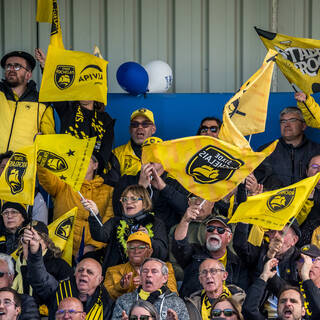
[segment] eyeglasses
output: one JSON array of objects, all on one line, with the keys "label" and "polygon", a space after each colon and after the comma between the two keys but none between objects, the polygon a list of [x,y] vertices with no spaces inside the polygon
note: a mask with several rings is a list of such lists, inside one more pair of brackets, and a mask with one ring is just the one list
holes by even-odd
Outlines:
[{"label": "eyeglasses", "polygon": [[17,306],[15,302],[9,299],[3,299],[5,300],[0,300],[0,305],[2,304],[7,307],[13,306],[11,305]]},{"label": "eyeglasses", "polygon": [[138,319],[143,320],[148,320],[149,318],[154,319],[154,317],[153,316],[145,315],[136,316],[138,315],[130,315],[129,318],[129,320],[140,320]]},{"label": "eyeglasses", "polygon": [[211,316],[213,317],[217,317],[221,316],[222,312],[223,314],[223,315],[227,317],[231,317],[234,313],[235,315],[236,313],[234,310],[230,309],[223,309],[225,310],[217,309],[213,309],[211,312]]},{"label": "eyeglasses", "polygon": [[146,249],[147,247],[147,245],[141,245],[137,246],[127,246],[127,248],[129,251],[142,250]]},{"label": "eyeglasses", "polygon": [[320,169],[320,165],[315,164],[311,164],[313,165],[310,165],[310,168],[317,170],[319,170]]},{"label": "eyeglasses", "polygon": [[219,234],[223,234],[227,231],[230,231],[222,227],[212,226],[214,225],[210,225],[206,227],[206,231],[210,233],[213,233],[216,229],[218,233]]},{"label": "eyeglasses", "polygon": [[70,316],[75,315],[79,313],[81,313],[84,311],[79,311],[72,309],[60,309],[62,310],[57,310],[56,312],[56,316],[58,317],[63,316],[67,314],[72,315]]},{"label": "eyeglasses", "polygon": [[135,121],[131,121],[130,126],[132,128],[137,128],[141,125],[144,128],[148,128],[148,127],[153,125],[153,123],[148,121],[141,122]]},{"label": "eyeglasses", "polygon": [[5,65],[5,69],[6,71],[10,71],[12,68],[16,71],[19,71],[21,68],[26,70],[27,71],[31,71],[20,64],[17,63],[13,64],[9,64],[11,63]]},{"label": "eyeglasses", "polygon": [[217,274],[219,272],[225,272],[225,270],[221,269],[212,268],[208,269],[205,269],[199,272],[199,275],[204,277],[208,276],[208,274],[212,275],[213,276]]},{"label": "eyeglasses", "polygon": [[194,196],[190,196],[192,197],[188,197],[190,198],[188,199],[192,205],[197,204],[201,204],[203,201],[203,199],[199,197]]},{"label": "eyeglasses", "polygon": [[292,123],[294,123],[298,121],[304,122],[300,119],[295,118],[291,118],[289,119],[282,119],[280,120],[280,124],[286,124],[287,122]]},{"label": "eyeglasses", "polygon": [[16,217],[19,213],[20,215],[20,212],[15,210],[6,210],[4,211],[0,214],[4,217],[8,217],[10,213],[12,215],[10,216]]},{"label": "eyeglasses", "polygon": [[121,197],[120,200],[122,203],[126,203],[130,201],[131,202],[136,202],[144,199],[140,197],[131,196],[133,197]]},{"label": "eyeglasses", "polygon": [[[312,258],[312,262],[319,261],[320,261],[320,257],[315,257],[317,258]],[[303,263],[304,263],[304,258],[300,257],[298,260],[298,262]]]},{"label": "eyeglasses", "polygon": [[218,126],[213,126],[209,127],[205,126],[201,126],[200,129],[200,133],[207,133],[209,129],[212,133],[214,133],[218,132],[219,128]]},{"label": "eyeglasses", "polygon": [[0,278],[1,278],[6,274],[10,274],[7,272],[0,272]]}]

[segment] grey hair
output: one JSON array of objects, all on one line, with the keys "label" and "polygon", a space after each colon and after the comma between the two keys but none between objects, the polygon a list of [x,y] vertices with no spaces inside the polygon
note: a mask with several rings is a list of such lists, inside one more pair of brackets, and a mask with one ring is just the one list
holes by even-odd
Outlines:
[{"label": "grey hair", "polygon": [[280,113],[280,120],[282,116],[289,113],[296,113],[299,117],[301,121],[305,122],[302,112],[298,107],[292,106],[291,106],[284,108]]},{"label": "grey hair", "polygon": [[203,260],[201,264],[199,266],[199,271],[201,266],[205,261],[210,260],[212,260],[218,263],[220,269],[221,267],[221,270],[226,271],[226,269],[224,265],[221,261],[211,258],[206,258],[208,259]]},{"label": "grey hair", "polygon": [[159,314],[157,310],[154,306],[154,305],[147,301],[143,300],[138,300],[131,308],[129,313],[129,317],[130,317],[132,312],[134,308],[139,307],[143,308],[148,312],[149,312],[152,318],[156,320],[160,320],[160,318]]},{"label": "grey hair", "polygon": [[3,253],[0,253],[0,260],[5,261],[7,264],[8,268],[8,272],[10,275],[14,275],[15,273],[15,271],[13,261],[11,256],[7,254]]},{"label": "grey hair", "polygon": [[159,259],[155,258],[147,258],[147,260],[146,258],[140,268],[140,273],[142,273],[142,271],[144,264],[150,261],[155,261],[160,263],[161,265],[161,271],[162,275],[168,275],[168,268],[166,264],[166,263]]}]

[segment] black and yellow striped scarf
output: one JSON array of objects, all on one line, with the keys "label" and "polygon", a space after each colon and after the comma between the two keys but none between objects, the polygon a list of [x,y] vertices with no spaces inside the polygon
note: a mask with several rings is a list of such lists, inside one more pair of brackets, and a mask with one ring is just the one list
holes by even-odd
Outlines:
[{"label": "black and yellow striped scarf", "polygon": [[306,294],[304,289],[302,285],[302,281],[299,282],[299,287],[300,291],[302,294],[304,298],[304,303],[305,311],[308,316],[311,316],[312,315],[312,311],[309,305],[309,302],[307,300]]}]

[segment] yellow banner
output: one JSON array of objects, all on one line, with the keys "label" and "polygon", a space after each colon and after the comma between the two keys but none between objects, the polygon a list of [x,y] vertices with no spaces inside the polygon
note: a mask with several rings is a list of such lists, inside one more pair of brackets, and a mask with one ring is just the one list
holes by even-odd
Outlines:
[{"label": "yellow banner", "polygon": [[88,53],[75,51],[65,50],[49,45],[39,96],[39,101],[44,102],[61,101],[95,100],[107,104],[107,61]]},{"label": "yellow banner", "polygon": [[37,3],[37,10],[36,21],[39,22],[44,22],[51,23],[52,21],[53,2],[53,0],[38,0]]},{"label": "yellow banner", "polygon": [[317,175],[307,178],[287,187],[263,193],[255,196],[249,197],[247,201],[240,204],[229,223],[236,223],[241,222],[253,224],[265,228],[275,230],[282,230],[291,218],[298,215],[309,195],[316,185],[320,177],[320,172]]},{"label": "yellow banner", "polygon": [[319,73],[320,63],[320,40],[290,37],[286,35],[270,32],[255,28],[259,36],[266,48],[275,50],[279,53],[276,58],[276,63],[289,82],[295,84],[303,91],[307,94],[318,92],[320,92],[320,77]]},{"label": "yellow banner", "polygon": [[248,135],[263,132],[265,131],[265,125],[267,114],[267,110],[274,63],[274,58],[277,54],[277,52],[273,50],[269,50],[260,69],[245,82],[234,96],[229,100],[225,106],[225,111],[228,112],[229,116],[242,135]]},{"label": "yellow banner", "polygon": [[70,185],[75,191],[79,191],[84,180],[92,153],[94,148],[96,138],[84,139],[79,139],[67,134],[58,134],[54,135],[37,135],[36,142],[38,148],[37,155],[37,164],[47,169]]},{"label": "yellow banner", "polygon": [[51,28],[50,45],[62,49],[64,49],[64,45],[63,43],[61,27],[60,22],[59,12],[57,0],[52,0],[52,21]]},{"label": "yellow banner", "polygon": [[62,257],[65,261],[69,263],[70,267],[72,264],[73,240],[74,229],[73,227],[77,212],[78,208],[75,207],[57,219],[48,226],[49,236],[55,244],[55,245],[61,249],[62,253]]},{"label": "yellow banner", "polygon": [[0,177],[0,199],[7,201],[16,202],[31,205],[33,205],[34,201],[35,184],[36,174],[36,146],[34,143],[33,145],[24,147],[20,149],[12,155]]},{"label": "yellow banner", "polygon": [[197,136],[173,140],[155,144],[151,144],[143,147],[142,156],[142,163],[154,162],[161,163],[166,171],[168,172],[189,191],[209,201],[217,201],[221,199],[231,191],[262,162],[274,149],[278,141],[276,141],[261,152],[254,152],[250,149],[242,149],[221,140],[206,136]]}]

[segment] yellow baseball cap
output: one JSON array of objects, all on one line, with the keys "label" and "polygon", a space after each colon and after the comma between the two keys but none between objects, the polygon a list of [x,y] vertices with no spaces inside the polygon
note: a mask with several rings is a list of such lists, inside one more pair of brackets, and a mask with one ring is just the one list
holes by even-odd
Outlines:
[{"label": "yellow baseball cap", "polygon": [[152,248],[150,236],[144,232],[140,231],[138,231],[136,232],[131,234],[128,238],[127,243],[135,240],[143,242],[149,245],[150,248]]},{"label": "yellow baseball cap", "polygon": [[141,108],[136,110],[131,114],[130,120],[132,120],[136,117],[139,116],[143,116],[147,118],[149,120],[155,125],[153,112],[145,108]]}]

